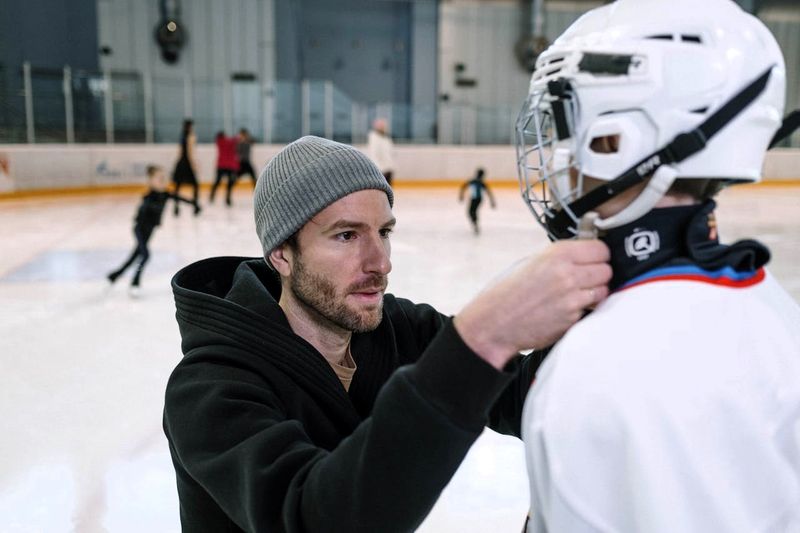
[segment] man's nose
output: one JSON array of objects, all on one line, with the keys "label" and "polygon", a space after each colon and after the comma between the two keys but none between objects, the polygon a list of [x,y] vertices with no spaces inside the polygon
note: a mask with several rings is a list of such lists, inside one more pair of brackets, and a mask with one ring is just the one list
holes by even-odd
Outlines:
[{"label": "man's nose", "polygon": [[365,240],[365,249],[362,250],[364,262],[364,270],[368,272],[372,272],[384,275],[388,274],[392,268],[390,256],[390,247],[388,239],[385,238],[378,234]]}]

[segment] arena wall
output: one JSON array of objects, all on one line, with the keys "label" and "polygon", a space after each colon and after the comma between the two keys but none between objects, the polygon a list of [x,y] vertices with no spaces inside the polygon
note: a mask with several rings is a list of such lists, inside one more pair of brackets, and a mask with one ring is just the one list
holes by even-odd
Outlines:
[{"label": "arena wall", "polygon": [[[176,146],[154,144],[134,145],[81,144],[77,145],[0,145],[0,193],[51,190],[97,188],[137,185],[144,184],[145,169],[148,164],[159,164],[170,172],[178,156]],[[490,182],[516,182],[515,149],[511,146],[422,145],[397,145],[395,151],[397,168],[395,173],[397,185],[434,185],[460,182],[472,176],[478,167],[484,167]],[[800,179],[800,149],[777,149],[769,152],[765,165],[765,182],[788,182]],[[208,183],[214,179],[216,150],[213,144],[198,145],[197,154],[201,182]],[[282,145],[256,145],[253,149],[253,164],[258,171],[281,149]]]}]

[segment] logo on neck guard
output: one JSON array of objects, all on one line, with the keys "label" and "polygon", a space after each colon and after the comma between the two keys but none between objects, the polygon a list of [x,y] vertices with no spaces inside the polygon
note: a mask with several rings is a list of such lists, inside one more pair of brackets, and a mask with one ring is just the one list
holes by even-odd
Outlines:
[{"label": "logo on neck guard", "polygon": [[637,228],[634,233],[625,238],[625,252],[630,257],[642,261],[648,259],[651,255],[659,250],[660,246],[660,241],[659,234],[655,231],[650,231]]}]

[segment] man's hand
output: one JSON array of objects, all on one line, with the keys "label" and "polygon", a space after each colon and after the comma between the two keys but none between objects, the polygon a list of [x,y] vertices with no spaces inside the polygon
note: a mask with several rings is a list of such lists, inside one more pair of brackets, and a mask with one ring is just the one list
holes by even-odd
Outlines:
[{"label": "man's hand", "polygon": [[547,347],[554,343],[575,323],[582,317],[584,310],[597,304],[608,296],[607,284],[613,274],[609,265],[609,251],[605,244],[597,240],[581,241],[562,241],[554,243],[540,255],[525,260],[511,272],[488,287],[472,300],[454,319],[454,326],[466,344],[476,353],[498,369],[504,367],[508,360],[521,350]]}]

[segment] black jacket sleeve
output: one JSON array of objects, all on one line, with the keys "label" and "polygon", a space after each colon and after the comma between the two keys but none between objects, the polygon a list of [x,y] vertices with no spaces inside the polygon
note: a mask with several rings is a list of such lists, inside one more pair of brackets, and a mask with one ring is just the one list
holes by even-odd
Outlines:
[{"label": "black jacket sleeve", "polygon": [[521,437],[521,417],[525,399],[534,380],[536,372],[549,352],[550,348],[536,351],[529,354],[515,358],[506,365],[504,371],[514,376],[511,382],[494,405],[490,414],[488,426],[499,433]]},{"label": "black jacket sleeve", "polygon": [[167,197],[175,201],[176,203],[181,202],[188,204],[193,205],[195,204],[194,200],[183,197],[175,193],[170,191],[166,191],[166,193]]},{"label": "black jacket sleeve", "polygon": [[[204,491],[238,527],[246,531],[324,532],[328,531],[371,532],[413,531],[429,512],[441,492],[488,421],[490,409],[512,377],[491,367],[467,348],[447,319],[416,364],[399,368],[386,383],[377,397],[371,416],[330,451],[314,444],[299,421],[287,418],[278,394],[266,387],[264,378],[239,364],[222,365],[210,346],[177,367],[167,388],[164,422],[176,465],[196,488]],[[200,515],[182,509],[183,531],[211,531]]]},{"label": "black jacket sleeve", "polygon": [[[516,357],[509,362],[504,369],[505,373],[511,377],[511,381],[491,408],[487,425],[498,433],[521,437],[521,416],[525,399],[534,379],[536,372],[551,349],[547,348]],[[413,304],[405,300],[399,299],[400,308],[404,310],[404,315],[411,324],[411,328],[417,333],[416,338],[421,342],[428,342],[448,318],[426,304]],[[459,368],[452,368],[449,372],[458,372]]]}]

